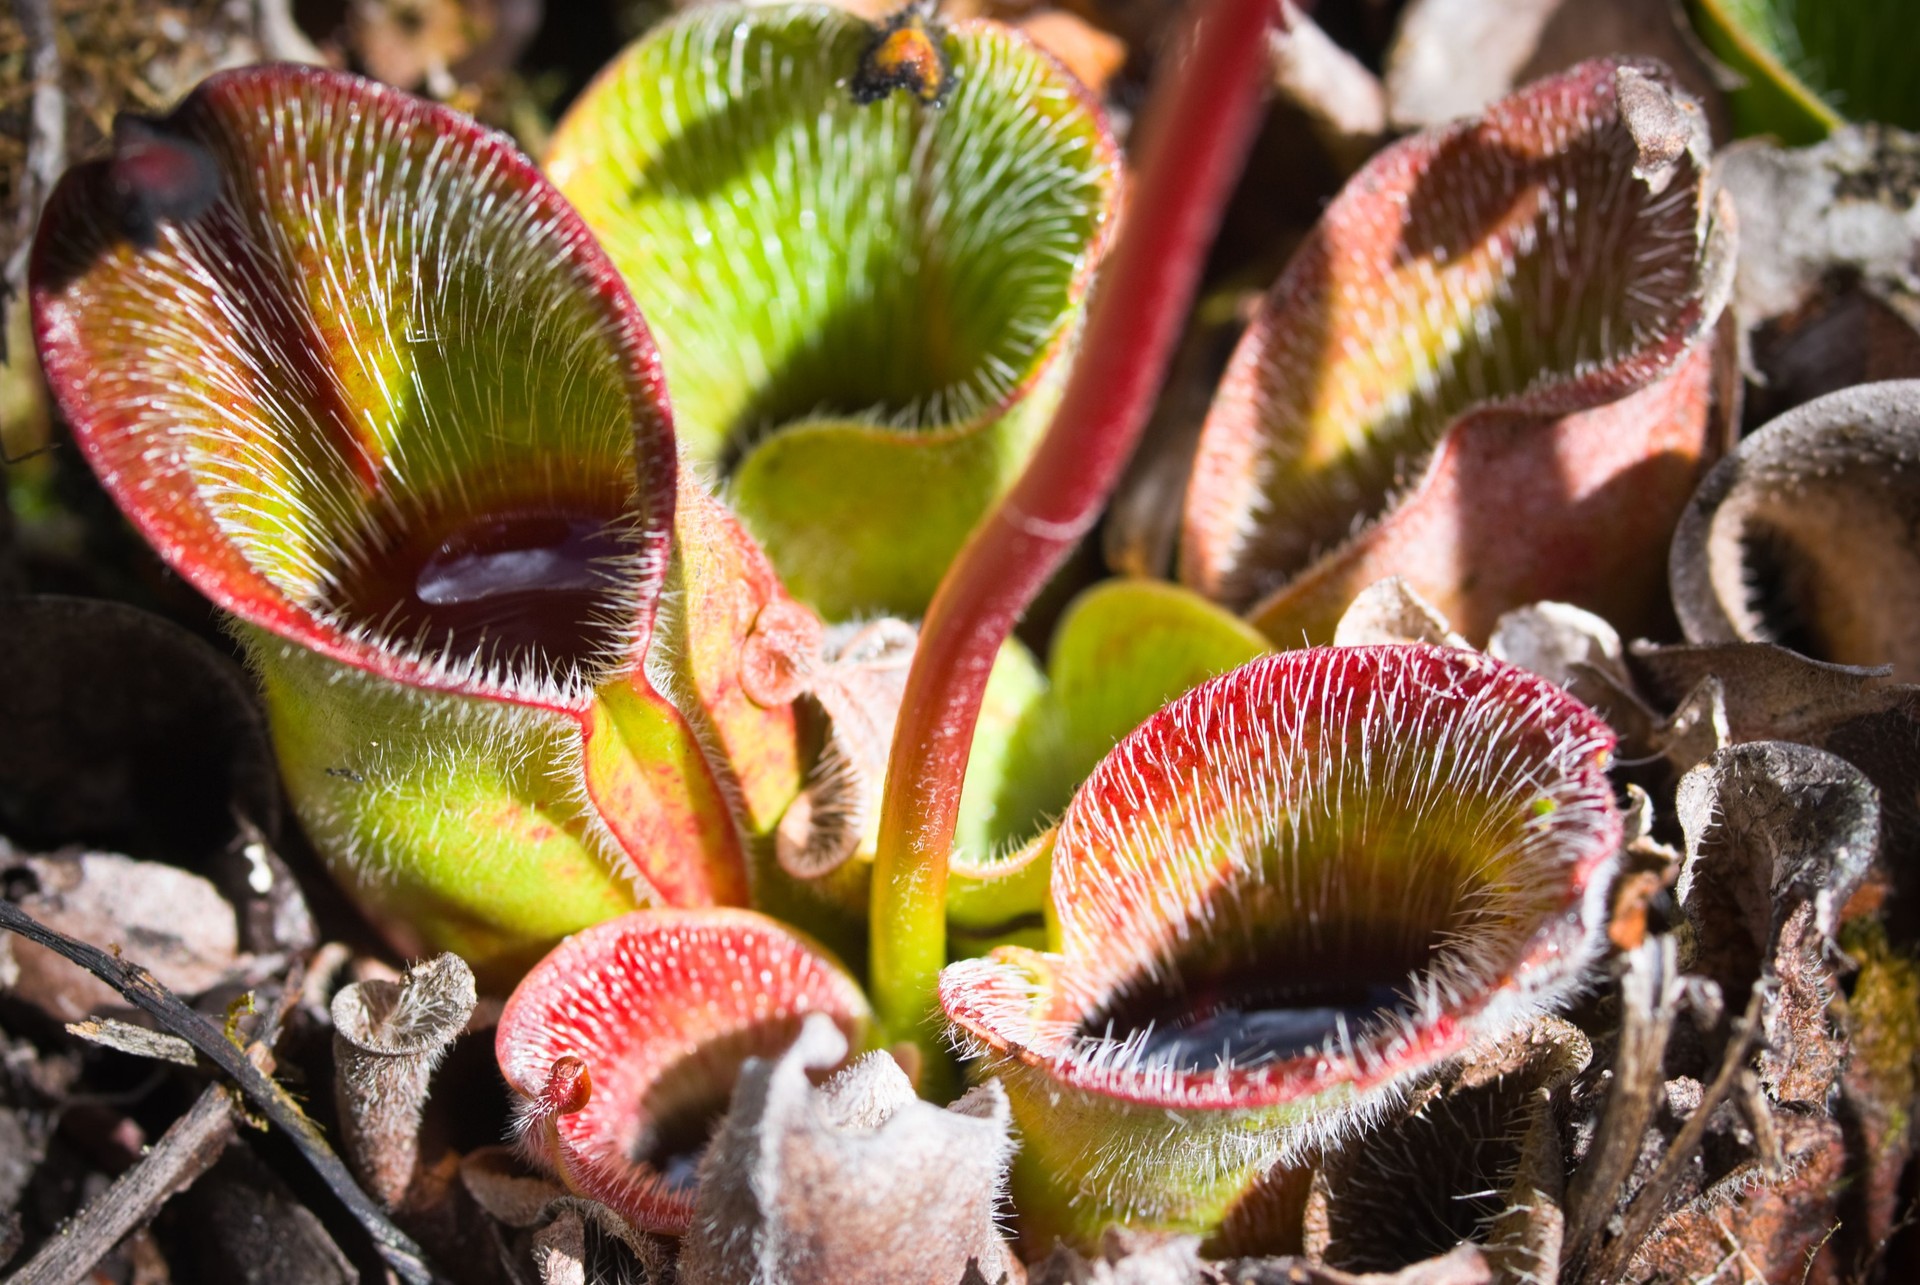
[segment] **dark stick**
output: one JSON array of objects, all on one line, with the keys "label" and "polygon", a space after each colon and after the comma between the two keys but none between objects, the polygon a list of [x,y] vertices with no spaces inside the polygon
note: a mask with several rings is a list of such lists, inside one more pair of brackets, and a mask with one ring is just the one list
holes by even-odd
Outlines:
[{"label": "dark stick", "polygon": [[408,1285],[433,1285],[446,1279],[429,1267],[419,1246],[389,1221],[384,1212],[359,1186],[312,1121],[276,1081],[261,1071],[220,1029],[168,990],[141,966],[45,927],[12,903],[0,899],[0,926],[55,951],[116,989],[127,1000],[156,1019],[167,1030],[187,1040],[207,1059],[219,1067],[266,1116],[289,1136],[315,1170],[369,1234],[382,1258]]},{"label": "dark stick", "polygon": [[[184,1190],[215,1164],[235,1135],[235,1100],[226,1086],[210,1085],[183,1116],[178,1118],[138,1164],[115,1180],[19,1271],[7,1279],[6,1285],[67,1285],[85,1279],[92,1267],[129,1233],[146,1222],[174,1195]],[[270,1056],[291,998],[299,990],[302,967],[296,960],[279,989],[279,994],[265,1012],[253,1042]]]},{"label": "dark stick", "polygon": [[233,1102],[228,1088],[209,1084],[191,1108],[170,1126],[160,1140],[135,1167],[120,1176],[20,1270],[7,1279],[6,1285],[68,1285],[86,1279],[93,1266],[128,1234],[148,1220],[169,1198],[191,1185],[215,1163],[235,1134]]}]

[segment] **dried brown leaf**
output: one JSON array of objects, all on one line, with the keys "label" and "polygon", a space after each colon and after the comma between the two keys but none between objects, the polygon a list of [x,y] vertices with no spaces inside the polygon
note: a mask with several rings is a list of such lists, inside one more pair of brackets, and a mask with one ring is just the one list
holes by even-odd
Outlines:
[{"label": "dried brown leaf", "polygon": [[[0,1105],[0,1222],[15,1212],[35,1171],[44,1158],[51,1133],[51,1121],[44,1117]],[[12,1254],[5,1252],[5,1230],[0,1226],[0,1264],[4,1264]]]},{"label": "dried brown leaf", "polygon": [[[1723,745],[1773,739],[1796,741],[1840,755],[1859,768],[1881,792],[1885,879],[1894,891],[1913,892],[1914,854],[1920,854],[1920,796],[1909,784],[1920,777],[1920,687],[1892,682],[1887,671],[1826,664],[1771,644],[1743,643],[1659,648],[1637,643],[1632,649],[1634,667],[1645,679],[1652,701],[1681,703],[1666,726],[1654,728],[1653,743],[1680,770],[1690,769]],[[1896,897],[1889,913],[1904,918],[1909,897]]]},{"label": "dried brown leaf", "polygon": [[1485,650],[1495,658],[1519,665],[1558,685],[1603,716],[1621,738],[1626,753],[1631,757],[1647,753],[1660,718],[1640,695],[1625,662],[1621,638],[1612,625],[1598,615],[1564,602],[1540,602],[1505,613],[1496,623]]},{"label": "dried brown leaf", "polygon": [[1879,843],[1878,794],[1864,775],[1842,758],[1789,742],[1754,742],[1722,749],[1680,781],[1676,807],[1688,840],[1677,892],[1687,918],[1689,967],[1716,981],[1730,1002],[1740,1003],[1755,985],[1769,991],[1761,1014],[1766,1043],[1759,1061],[1762,1081],[1774,1100],[1820,1106],[1826,1102],[1844,1064],[1845,1050],[1827,1012],[1833,992],[1840,910],[1867,877]]},{"label": "dried brown leaf", "polygon": [[1367,587],[1349,604],[1336,626],[1332,642],[1336,646],[1361,646],[1410,643],[1422,643],[1466,649],[1470,644],[1453,630],[1443,614],[1399,576],[1390,576]]},{"label": "dried brown leaf", "polygon": [[785,1055],[748,1062],[737,1083],[731,1109],[702,1160],[695,1223],[681,1250],[680,1279],[690,1285],[888,1285],[903,1281],[959,1281],[971,1265],[988,1281],[1024,1278],[994,1222],[1012,1148],[1006,1099],[996,1083],[982,1084],[946,1110],[919,1101],[904,1073],[884,1054],[869,1054],[815,1089],[806,1072],[836,1065],[846,1055],[846,1039],[828,1018],[814,1016]]},{"label": "dried brown leaf", "polygon": [[1887,671],[1817,661],[1774,644],[1743,643],[1665,646],[1637,643],[1630,648],[1634,668],[1645,677],[1650,698],[1669,707],[1686,701],[1709,679],[1720,685],[1727,743],[1776,739],[1818,744],[1847,722],[1913,704],[1920,691],[1892,682]]},{"label": "dried brown leaf", "polygon": [[[195,997],[239,976],[246,962],[240,951],[235,910],[206,879],[173,866],[107,853],[58,853],[45,856],[14,855],[0,840],[0,878],[19,893],[10,898],[36,920],[71,937],[122,951],[142,964],[168,988]],[[100,1010],[124,1010],[126,1004],[112,988],[38,944],[14,939],[10,946],[18,973],[10,992],[63,1022],[77,1022]]]},{"label": "dried brown leaf", "polygon": [[91,1018],[81,1022],[67,1024],[66,1028],[69,1033],[93,1043],[135,1056],[170,1062],[187,1066],[197,1066],[197,1058],[191,1044],[180,1037],[110,1018]]},{"label": "dried brown leaf", "polygon": [[1659,1223],[1616,1278],[1632,1283],[1712,1280],[1812,1282],[1835,1281],[1834,1264],[1820,1253],[1835,1230],[1847,1153],[1840,1126],[1831,1118],[1783,1113],[1777,1115],[1788,1171],[1784,1179],[1771,1180],[1757,1161],[1745,1161],[1722,1175]]}]

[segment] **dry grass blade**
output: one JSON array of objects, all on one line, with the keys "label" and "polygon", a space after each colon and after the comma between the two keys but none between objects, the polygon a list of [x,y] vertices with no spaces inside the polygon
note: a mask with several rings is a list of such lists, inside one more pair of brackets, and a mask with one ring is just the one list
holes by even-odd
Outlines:
[{"label": "dry grass blade", "polygon": [[1613,1078],[1606,1109],[1589,1153],[1572,1181],[1567,1202],[1566,1261],[1579,1263],[1593,1248],[1615,1208],[1617,1197],[1632,1169],[1647,1128],[1662,1099],[1662,1060],[1683,992],[1675,943],[1669,935],[1651,938],[1627,956],[1620,988],[1623,1009],[1620,1035],[1612,1067]]}]

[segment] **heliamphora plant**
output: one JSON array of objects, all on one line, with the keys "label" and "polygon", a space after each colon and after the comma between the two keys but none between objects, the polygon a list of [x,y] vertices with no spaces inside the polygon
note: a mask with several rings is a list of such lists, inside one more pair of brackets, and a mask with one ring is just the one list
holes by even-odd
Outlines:
[{"label": "heliamphora plant", "polygon": [[1202,1232],[1214,1228],[1269,1169],[1349,1136],[1434,1066],[1565,998],[1596,949],[1600,904],[1623,829],[1604,770],[1614,738],[1598,717],[1537,677],[1464,650],[1405,646],[1320,649],[1264,657],[1194,690],[1149,719],[1098,766],[1068,807],[1053,844],[1047,952],[1008,947],[946,969],[940,998],[966,1049],[1005,1081],[1022,1139],[1012,1182],[1024,1234],[1041,1245],[1056,1238],[1092,1244],[1108,1224]]},{"label": "heliamphora plant", "polygon": [[[1116,478],[1198,272],[1202,247],[1251,133],[1268,8],[1261,0],[1233,0],[1214,10],[1160,114],[1144,168],[1176,181],[1156,186],[1160,198],[1137,211],[1091,327],[1126,342],[1094,347],[1100,358],[1075,370],[1064,411],[1016,490],[969,544],[933,611],[913,666],[923,685],[916,702],[911,680],[906,698],[920,724],[896,735],[888,767],[896,843],[873,877],[872,978],[885,1034],[918,1073],[922,1093],[947,1080],[932,1021],[934,977],[945,956],[945,866],[971,738],[993,660],[1019,611],[1066,552]],[[540,1154],[572,1183],[593,1168],[606,1197],[638,1224],[676,1231],[686,1209],[650,1156],[656,1134],[647,1103],[657,1064],[655,1029],[692,1006],[718,1016],[686,1027],[695,1042],[738,1025],[738,1005],[783,1020],[813,1007],[848,1018],[865,1015],[858,996],[795,985],[792,978],[832,968],[820,954],[797,950],[810,967],[736,969],[735,911],[646,912],[575,937],[529,975],[509,1004],[497,1048],[508,1078],[527,1103],[528,1134]],[[934,811],[901,827],[896,794],[902,780]],[[620,1080],[595,1120],[589,1117],[595,1062]],[[725,1091],[737,1065],[704,1062],[704,1091]],[[1144,300],[1159,308],[1146,325],[1137,315]],[[919,841],[944,825],[948,831],[935,846]],[[1190,132],[1209,141],[1205,149],[1186,146]],[[698,951],[690,941],[696,931],[709,933]],[[904,885],[912,904],[893,904]],[[708,971],[722,990],[706,989]]]},{"label": "heliamphora plant", "polygon": [[[917,607],[978,512],[1012,476],[1046,417],[1111,213],[1117,154],[1098,111],[1052,61],[1003,27],[915,28],[930,85],[867,64],[877,29],[832,9],[710,10],[667,24],[629,51],[566,123],[551,161],[587,221],[506,142],[465,117],[352,78],[283,66],[216,76],[165,121],[122,121],[112,158],[74,171],[48,207],[32,265],[37,338],[57,401],[109,490],[168,561],[233,617],[264,683],[282,770],[306,827],[330,863],[404,942],[454,949],[497,983],[568,931],[646,904],[742,903],[749,896],[749,842],[771,833],[804,785],[807,729],[794,710],[823,644],[820,626],[731,513],[678,473],[678,448],[702,465],[723,465],[773,426],[828,416],[749,453],[734,485],[811,593],[837,611],[889,602]],[[627,285],[654,311],[686,433],[676,440],[661,365]]]},{"label": "heliamphora plant", "polygon": [[1708,183],[1705,119],[1654,64],[1598,59],[1519,91],[1476,120],[1414,136],[1374,157],[1333,203],[1273,289],[1235,354],[1204,428],[1187,496],[1179,571],[1184,582],[1240,610],[1280,645],[1327,641],[1344,607],[1370,582],[1398,574],[1478,643],[1502,612],[1542,598],[1569,601],[1635,625],[1660,599],[1656,556],[1708,453],[1708,365],[1699,340],[1719,315],[1731,272],[1731,217]]},{"label": "heliamphora plant", "polygon": [[[1173,698],[1272,649],[1269,643],[1243,621],[1186,589],[1159,581],[1125,579],[1099,583],[1072,602],[1054,629],[1045,675],[1028,678],[1013,718],[995,708],[995,684],[990,685],[965,785],[947,899],[947,915],[967,954],[1002,940],[1024,940],[1032,935],[1044,904],[1054,823],[1088,773],[1134,728]],[[998,762],[982,762],[981,742],[1007,724],[998,751]],[[1005,656],[993,675],[1002,689],[1013,687],[1003,676]]]},{"label": "heliamphora plant", "polygon": [[523,1148],[573,1190],[611,1206],[636,1229],[680,1235],[693,1215],[699,1161],[748,1057],[774,1057],[792,1043],[808,1013],[826,1014],[857,1047],[867,1035],[869,1008],[857,982],[816,944],[775,920],[742,909],[644,910],[577,933],[552,951],[517,987],[500,1020],[495,1042],[499,1065],[518,1102],[518,1130]]},{"label": "heliamphora plant", "polygon": [[791,5],[752,10],[718,4],[665,21],[614,61],[560,123],[545,168],[601,239],[655,327],[684,450],[703,466],[732,466],[731,499],[795,591],[834,618],[876,609],[918,615],[966,534],[1017,474],[1053,409],[1093,268],[1109,232],[1119,171],[1117,149],[1090,94],[1022,36],[999,23],[901,24],[881,43],[872,24],[825,5]]},{"label": "heliamphora plant", "polygon": [[165,121],[122,124],[111,158],[70,171],[47,207],[31,265],[35,332],[52,391],[106,487],[173,568],[232,615],[262,680],[284,778],[307,829],[334,869],[405,936],[454,949],[494,978],[515,973],[560,935],[644,903],[740,902],[748,891],[736,823],[691,727],[646,672],[675,513],[675,444],[654,348],[630,295],[576,214],[507,142],[456,113],[344,75],[281,65],[210,78]]}]

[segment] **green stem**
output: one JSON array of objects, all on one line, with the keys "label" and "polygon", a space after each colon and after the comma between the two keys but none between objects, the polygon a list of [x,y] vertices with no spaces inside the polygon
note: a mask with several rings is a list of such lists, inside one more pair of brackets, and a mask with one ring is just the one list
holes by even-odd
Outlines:
[{"label": "green stem", "polygon": [[1145,138],[1117,242],[1098,279],[1081,348],[1054,422],[1019,480],[972,536],[941,583],[922,628],[892,744],[878,835],[871,907],[871,994],[889,1037],[915,1041],[924,1056],[923,1091],[945,1080],[936,987],[946,956],[945,904],[948,862],[969,750],[989,671],[1016,620],[1102,510],[1145,425],[1191,302],[1222,211],[1250,146],[1268,63],[1267,25],[1278,20],[1277,0],[1206,0],[1189,53],[1162,74],[1145,117]]}]

